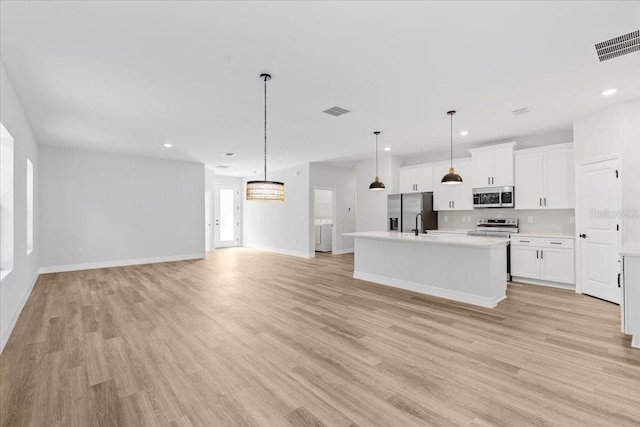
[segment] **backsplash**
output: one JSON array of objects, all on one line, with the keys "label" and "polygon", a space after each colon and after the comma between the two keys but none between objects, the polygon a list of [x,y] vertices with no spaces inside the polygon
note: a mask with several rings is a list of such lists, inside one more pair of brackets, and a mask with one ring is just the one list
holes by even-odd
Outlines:
[{"label": "backsplash", "polygon": [[519,231],[522,233],[547,233],[565,235],[574,235],[575,231],[575,213],[574,209],[551,210],[525,210],[503,209],[479,209],[468,211],[442,211],[438,213],[438,225],[439,229],[449,229],[468,230],[475,229],[477,219],[482,218],[517,218],[519,221]]}]

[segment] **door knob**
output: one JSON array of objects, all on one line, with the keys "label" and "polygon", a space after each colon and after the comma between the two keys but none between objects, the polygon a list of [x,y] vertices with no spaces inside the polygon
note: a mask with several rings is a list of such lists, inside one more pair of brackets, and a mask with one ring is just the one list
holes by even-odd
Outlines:
[{"label": "door knob", "polygon": [[579,237],[581,238],[585,238],[588,236],[585,234],[580,234]]}]

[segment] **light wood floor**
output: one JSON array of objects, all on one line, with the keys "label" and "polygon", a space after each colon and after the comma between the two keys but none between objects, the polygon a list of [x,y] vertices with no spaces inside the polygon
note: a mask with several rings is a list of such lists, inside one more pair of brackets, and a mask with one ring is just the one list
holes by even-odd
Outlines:
[{"label": "light wood floor", "polygon": [[244,425],[351,426],[473,425],[638,426],[640,422],[640,351],[631,349],[629,338],[620,333],[618,306],[567,291],[519,284],[509,285],[508,299],[494,309],[484,309],[351,279],[353,257],[323,255],[311,260],[236,248],[216,251],[203,260],[41,275],[0,360],[1,426],[156,426],[239,426]]}]

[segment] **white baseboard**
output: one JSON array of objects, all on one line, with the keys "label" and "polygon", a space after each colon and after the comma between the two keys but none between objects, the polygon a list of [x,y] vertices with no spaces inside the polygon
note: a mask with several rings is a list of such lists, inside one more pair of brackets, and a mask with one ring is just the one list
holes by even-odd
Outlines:
[{"label": "white baseboard", "polygon": [[29,287],[21,299],[16,310],[13,315],[5,331],[2,331],[2,335],[0,341],[0,354],[3,352],[4,348],[8,341],[20,315],[38,279],[40,273],[36,272]]},{"label": "white baseboard", "polygon": [[282,249],[272,247],[260,246],[254,246],[244,245],[243,247],[247,248],[252,249],[270,252],[281,254],[305,258],[313,258],[315,255],[315,253],[311,254],[305,252],[301,252],[293,251]]},{"label": "white baseboard", "polygon": [[574,284],[565,283],[557,282],[552,282],[535,279],[525,278],[513,276],[511,281],[514,282],[543,286],[551,287],[555,288],[571,290],[575,290],[576,288]]},{"label": "white baseboard", "polygon": [[335,255],[338,255],[350,253],[354,253],[354,248],[344,248],[342,249],[336,249],[331,252]]},{"label": "white baseboard", "polygon": [[39,271],[42,274],[84,270],[102,268],[119,267],[133,265],[157,263],[178,261],[198,259],[203,259],[206,253],[202,253],[190,254],[170,256],[149,258],[133,259],[100,262],[77,264],[68,265],[50,266],[41,267]]},{"label": "white baseboard", "polygon": [[448,289],[392,278],[355,271],[354,278],[394,287],[429,295],[448,299],[460,302],[477,305],[488,308],[493,308],[507,296],[493,298],[474,295]]}]

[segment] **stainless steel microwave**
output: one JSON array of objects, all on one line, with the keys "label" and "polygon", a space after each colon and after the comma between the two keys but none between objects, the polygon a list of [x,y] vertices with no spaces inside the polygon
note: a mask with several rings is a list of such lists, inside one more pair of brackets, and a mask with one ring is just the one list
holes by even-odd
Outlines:
[{"label": "stainless steel microwave", "polygon": [[473,208],[514,208],[514,187],[510,186],[506,186],[504,187],[474,188],[473,190]]}]

